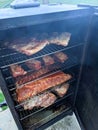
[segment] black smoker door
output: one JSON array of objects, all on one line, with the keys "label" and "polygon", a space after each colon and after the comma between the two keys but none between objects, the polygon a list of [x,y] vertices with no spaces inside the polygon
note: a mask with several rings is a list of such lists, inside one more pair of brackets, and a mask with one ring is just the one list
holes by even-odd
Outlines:
[{"label": "black smoker door", "polygon": [[80,81],[80,84],[78,92],[77,100],[76,105],[78,113],[83,124],[86,130],[98,130],[98,14],[96,13],[93,17],[92,19],[91,26],[89,42],[87,47],[85,60],[82,73],[82,77]]}]

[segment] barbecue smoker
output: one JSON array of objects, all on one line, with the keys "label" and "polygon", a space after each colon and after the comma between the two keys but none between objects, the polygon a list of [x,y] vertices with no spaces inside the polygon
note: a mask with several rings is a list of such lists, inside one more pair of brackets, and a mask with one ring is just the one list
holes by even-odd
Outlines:
[{"label": "barbecue smoker", "polygon": [[16,9],[1,9],[0,12],[0,78],[0,85],[2,90],[4,94],[8,105],[11,111],[19,130],[38,130],[44,129],[49,126],[66,116],[75,112],[77,118],[79,122],[82,129],[91,130],[98,130],[98,102],[97,104],[98,91],[97,87],[98,81],[98,60],[97,42],[98,38],[97,35],[98,29],[97,24],[98,18],[97,13],[94,13],[95,9],[92,7],[81,7],[66,5],[56,5],[50,6],[46,5],[42,5],[39,7],[34,8]]}]

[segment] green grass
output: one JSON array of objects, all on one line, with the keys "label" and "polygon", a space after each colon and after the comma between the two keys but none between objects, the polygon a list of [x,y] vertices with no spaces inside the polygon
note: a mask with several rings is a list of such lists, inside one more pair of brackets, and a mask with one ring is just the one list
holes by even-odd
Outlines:
[{"label": "green grass", "polygon": [[[60,2],[58,3],[62,2],[60,3],[71,4],[76,4],[83,3],[87,4],[98,5],[98,0],[48,0],[51,2],[49,3],[53,3]],[[0,0],[0,8],[4,8],[9,7],[10,3],[14,0]],[[41,2],[42,2],[42,0],[38,0]]]},{"label": "green grass", "polygon": [[[4,96],[2,92],[0,92],[0,102],[3,102],[5,100]],[[6,110],[7,108],[7,106],[3,106],[2,109],[2,110]]]},{"label": "green grass", "polygon": [[13,0],[0,0],[0,8],[8,7]]},{"label": "green grass", "polygon": [[4,101],[4,96],[0,91],[0,102]]}]

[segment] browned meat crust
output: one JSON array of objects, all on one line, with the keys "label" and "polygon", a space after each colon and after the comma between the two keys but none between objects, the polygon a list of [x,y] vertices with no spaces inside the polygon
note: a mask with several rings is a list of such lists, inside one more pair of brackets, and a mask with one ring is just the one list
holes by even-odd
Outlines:
[{"label": "browned meat crust", "polygon": [[[49,44],[53,43],[57,45],[67,46],[70,39],[71,34],[69,33],[64,32],[60,34],[56,33],[53,33],[51,37],[50,35],[50,38],[48,38],[43,34],[40,35],[40,37],[46,37],[40,40],[37,39],[37,37],[33,38],[26,40],[28,39],[24,40],[20,39],[20,41],[18,40],[12,42],[14,43],[11,43],[9,47],[15,49],[15,50],[20,52],[29,56],[34,54],[40,51],[46,46]],[[8,44],[5,45],[8,46]],[[47,33],[46,35],[48,35]]]},{"label": "browned meat crust", "polygon": [[64,84],[54,89],[59,96],[60,97],[62,97],[66,94],[69,87],[69,84]]},{"label": "browned meat crust", "polygon": [[48,92],[49,93],[44,93],[34,97],[30,99],[23,104],[24,109],[27,110],[27,109],[30,110],[34,108],[35,107],[47,107],[51,105],[55,102],[56,98],[57,97],[53,94]]},{"label": "browned meat crust", "polygon": [[53,43],[58,45],[67,46],[70,39],[71,34],[66,32],[64,32],[60,34],[59,34],[56,32],[55,31],[49,39],[49,43]]},{"label": "browned meat crust", "polygon": [[68,58],[68,56],[62,52],[57,52],[59,53],[55,53],[54,56],[55,58],[56,56],[57,61],[62,62],[62,63],[66,61]]},{"label": "browned meat crust", "polygon": [[29,67],[27,68],[38,70],[41,68],[41,62],[38,60],[33,60],[35,59],[31,60],[30,60],[24,63]]},{"label": "browned meat crust", "polygon": [[50,56],[45,56],[41,59],[43,59],[45,65],[48,66],[46,65],[50,65],[54,64],[54,59]]},{"label": "browned meat crust", "polygon": [[43,68],[38,71],[31,73],[29,73],[26,75],[16,78],[16,85],[18,86],[28,82],[34,80],[39,77],[49,72],[50,72],[50,68],[49,70],[48,67],[44,67],[46,68]]},{"label": "browned meat crust", "polygon": [[10,67],[13,77],[22,76],[20,75],[24,75],[28,72],[24,71],[24,69],[19,65],[11,65]]},{"label": "browned meat crust", "polygon": [[60,84],[64,82],[65,82],[71,78],[71,75],[63,73],[64,72],[59,72],[57,73],[52,75],[38,80],[25,85],[20,88],[18,88],[16,89],[17,97],[17,101],[20,102],[21,102],[31,97],[36,96],[34,95],[41,93],[39,92],[43,92],[43,91],[48,89],[52,87]]}]

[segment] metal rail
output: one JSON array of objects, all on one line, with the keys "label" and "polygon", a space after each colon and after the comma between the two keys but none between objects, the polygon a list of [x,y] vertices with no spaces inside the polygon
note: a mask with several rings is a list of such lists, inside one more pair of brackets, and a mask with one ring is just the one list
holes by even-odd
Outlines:
[{"label": "metal rail", "polygon": [[[25,119],[38,113],[44,110],[46,110],[56,106],[56,104],[58,104],[63,100],[64,100],[68,97],[73,95],[73,93],[71,93],[64,96],[64,97],[55,101],[54,104],[51,105],[45,108],[41,108],[37,110],[35,108],[35,112],[34,110],[29,111],[31,110],[21,111],[20,112],[19,116],[20,114],[20,120],[24,120]],[[18,111],[19,113],[19,110]]]},{"label": "metal rail", "polygon": [[[77,63],[73,62],[67,66],[64,65],[60,67],[58,65],[58,68],[56,68],[47,73],[45,73],[45,74],[38,77],[37,76],[37,80],[36,78],[29,81],[29,80],[19,85],[19,84],[16,86],[15,82],[14,82],[9,85],[8,84],[9,91],[12,91],[19,87],[23,87],[23,86],[35,81],[39,80],[40,79],[44,78],[48,76],[50,76],[58,72],[66,70],[66,74],[67,73],[70,74],[70,72],[67,72],[68,67],[69,68],[72,68],[74,66],[79,65],[79,62],[75,62]],[[20,81],[22,79],[21,77]],[[6,79],[5,81],[7,82]],[[57,66],[56,65],[56,67],[57,67]],[[12,80],[13,80],[13,79],[12,78]]]},{"label": "metal rail", "polygon": [[[33,55],[29,56],[25,55],[26,54],[18,53],[14,52],[10,54],[6,54],[6,51],[5,54],[7,55],[2,55],[2,52],[0,55],[1,55],[0,60],[0,66],[2,69],[10,66],[16,64],[21,64],[32,59],[37,59],[47,55],[51,55],[55,53],[67,50],[72,48],[77,47],[81,45],[84,45],[84,43],[79,43],[81,44],[76,44],[72,46],[65,47],[54,45],[56,46],[52,45],[49,45],[46,47],[41,51]],[[7,50],[10,51],[10,49]],[[4,51],[3,52],[4,54]]]}]

